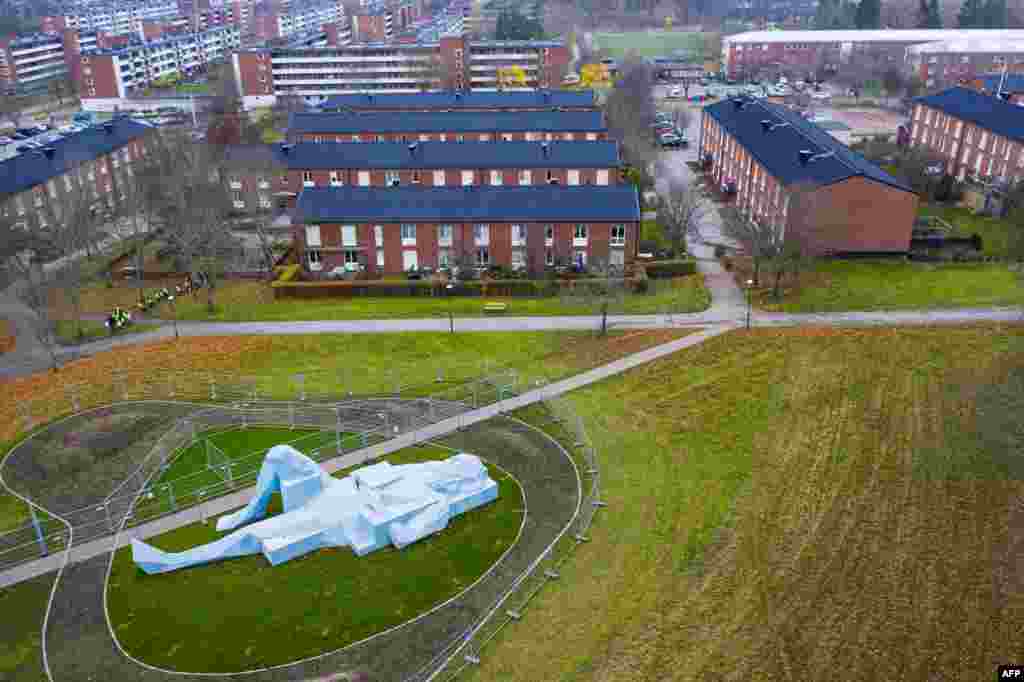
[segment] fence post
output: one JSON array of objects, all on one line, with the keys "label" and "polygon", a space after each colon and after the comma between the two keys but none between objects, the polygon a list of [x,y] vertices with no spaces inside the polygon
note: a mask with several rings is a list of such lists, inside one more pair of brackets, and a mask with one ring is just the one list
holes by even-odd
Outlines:
[{"label": "fence post", "polygon": [[342,427],[341,410],[340,406],[335,408],[336,416],[336,433],[337,453],[341,454],[343,450],[342,445]]},{"label": "fence post", "polygon": [[305,375],[301,373],[294,375],[294,378],[299,388],[299,401],[306,401],[305,380]]},{"label": "fence post", "polygon": [[42,530],[41,524],[38,518],[35,507],[32,505],[28,505],[30,510],[31,520],[37,539],[40,549],[40,556],[44,557],[48,555],[48,548],[45,541],[45,537]]}]

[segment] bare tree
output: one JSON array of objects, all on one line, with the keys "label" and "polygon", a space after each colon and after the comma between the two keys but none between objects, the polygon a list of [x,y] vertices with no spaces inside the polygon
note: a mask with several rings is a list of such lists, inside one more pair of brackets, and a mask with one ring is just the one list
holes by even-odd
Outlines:
[{"label": "bare tree", "polygon": [[659,222],[663,225],[666,236],[670,241],[675,256],[685,252],[687,236],[699,238],[701,228],[708,214],[707,204],[699,188],[693,183],[670,182],[668,190],[659,199],[657,207]]},{"label": "bare tree", "polygon": [[733,207],[727,207],[721,211],[722,232],[724,236],[737,243],[744,254],[751,258],[753,269],[753,281],[755,285],[760,286],[762,268],[770,260],[780,255],[783,251],[785,232],[784,225],[777,225],[769,221],[757,221],[749,219]]},{"label": "bare tree", "polygon": [[55,323],[52,316],[51,299],[57,288],[55,279],[38,258],[35,251],[29,250],[13,256],[8,262],[19,280],[11,287],[16,297],[32,314],[29,325],[34,337],[50,356],[52,368],[55,372],[58,368],[56,345]]},{"label": "bare tree", "polygon": [[630,59],[623,64],[620,78],[607,98],[604,108],[607,124],[612,136],[621,142],[625,163],[645,170],[658,154],[653,142],[651,126],[654,120],[655,110],[652,87],[653,80],[649,66],[637,59]]}]

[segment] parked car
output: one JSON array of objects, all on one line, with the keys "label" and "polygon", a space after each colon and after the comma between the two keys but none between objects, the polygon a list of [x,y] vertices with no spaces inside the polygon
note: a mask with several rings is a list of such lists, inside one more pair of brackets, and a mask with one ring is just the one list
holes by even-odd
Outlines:
[{"label": "parked car", "polygon": [[659,136],[658,141],[660,146],[664,148],[678,148],[684,146],[683,138],[674,133],[667,133]]}]

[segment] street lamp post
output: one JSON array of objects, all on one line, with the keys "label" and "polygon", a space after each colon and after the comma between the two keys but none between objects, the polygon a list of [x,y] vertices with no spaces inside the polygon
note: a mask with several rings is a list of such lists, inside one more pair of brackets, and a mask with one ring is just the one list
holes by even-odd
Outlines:
[{"label": "street lamp post", "polygon": [[454,284],[448,283],[445,288],[447,292],[448,314],[450,326],[450,333],[454,335],[454,322],[452,306],[451,300],[452,298],[452,292],[454,288]]},{"label": "street lamp post", "polygon": [[179,332],[177,324],[177,317],[175,301],[175,297],[171,294],[168,298],[168,301],[172,307],[174,332],[175,334],[175,339],[178,340],[179,338]]},{"label": "street lamp post", "polygon": [[747,301],[746,328],[748,331],[751,327],[751,319],[752,299],[751,290],[754,283],[754,279],[749,279],[746,281],[747,287]]}]

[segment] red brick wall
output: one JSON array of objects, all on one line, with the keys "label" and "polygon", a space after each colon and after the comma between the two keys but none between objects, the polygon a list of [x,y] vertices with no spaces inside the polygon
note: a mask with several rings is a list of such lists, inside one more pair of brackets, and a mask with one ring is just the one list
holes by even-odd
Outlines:
[{"label": "red brick wall", "polygon": [[385,38],[385,27],[383,15],[376,15],[356,14],[352,16],[353,22],[353,29],[352,41],[368,43],[371,42],[384,42]]},{"label": "red brick wall", "polygon": [[459,89],[464,88],[468,85],[464,80],[463,66],[468,62],[469,55],[466,50],[466,43],[462,37],[440,37],[440,57],[443,74],[443,89]]},{"label": "red brick wall", "polygon": [[908,250],[911,233],[919,202],[918,196],[859,176],[815,190],[810,193],[794,196],[789,207],[789,230],[806,244],[806,250],[813,254],[836,252],[904,252]]},{"label": "red brick wall", "polygon": [[60,16],[47,16],[41,17],[40,24],[40,31],[45,33],[60,32],[66,30],[66,18],[61,14]]},{"label": "red brick wall", "polygon": [[72,83],[80,84],[81,80],[81,68],[80,49],[79,32],[75,29],[62,29],[62,39],[65,65],[68,71],[68,76]]},{"label": "red brick wall", "polygon": [[[110,55],[82,55],[83,76],[83,91],[82,96],[88,98],[113,98],[119,96],[116,77],[116,69],[114,63],[114,57]],[[84,63],[84,59],[89,59],[89,64]],[[87,73],[86,69],[91,69],[91,73]]]},{"label": "red brick wall", "polygon": [[543,65],[538,75],[540,87],[554,88],[560,86],[562,80],[567,72],[571,57],[569,49],[563,46],[555,48],[544,48],[543,53],[544,60]]},{"label": "red brick wall", "polygon": [[[273,95],[273,87],[269,55],[262,52],[240,52],[234,53],[233,58],[238,60],[239,72],[241,79],[239,86],[240,93],[244,96]],[[265,83],[260,83],[260,74],[265,76]],[[265,66],[266,70],[261,70],[261,65]]]}]

